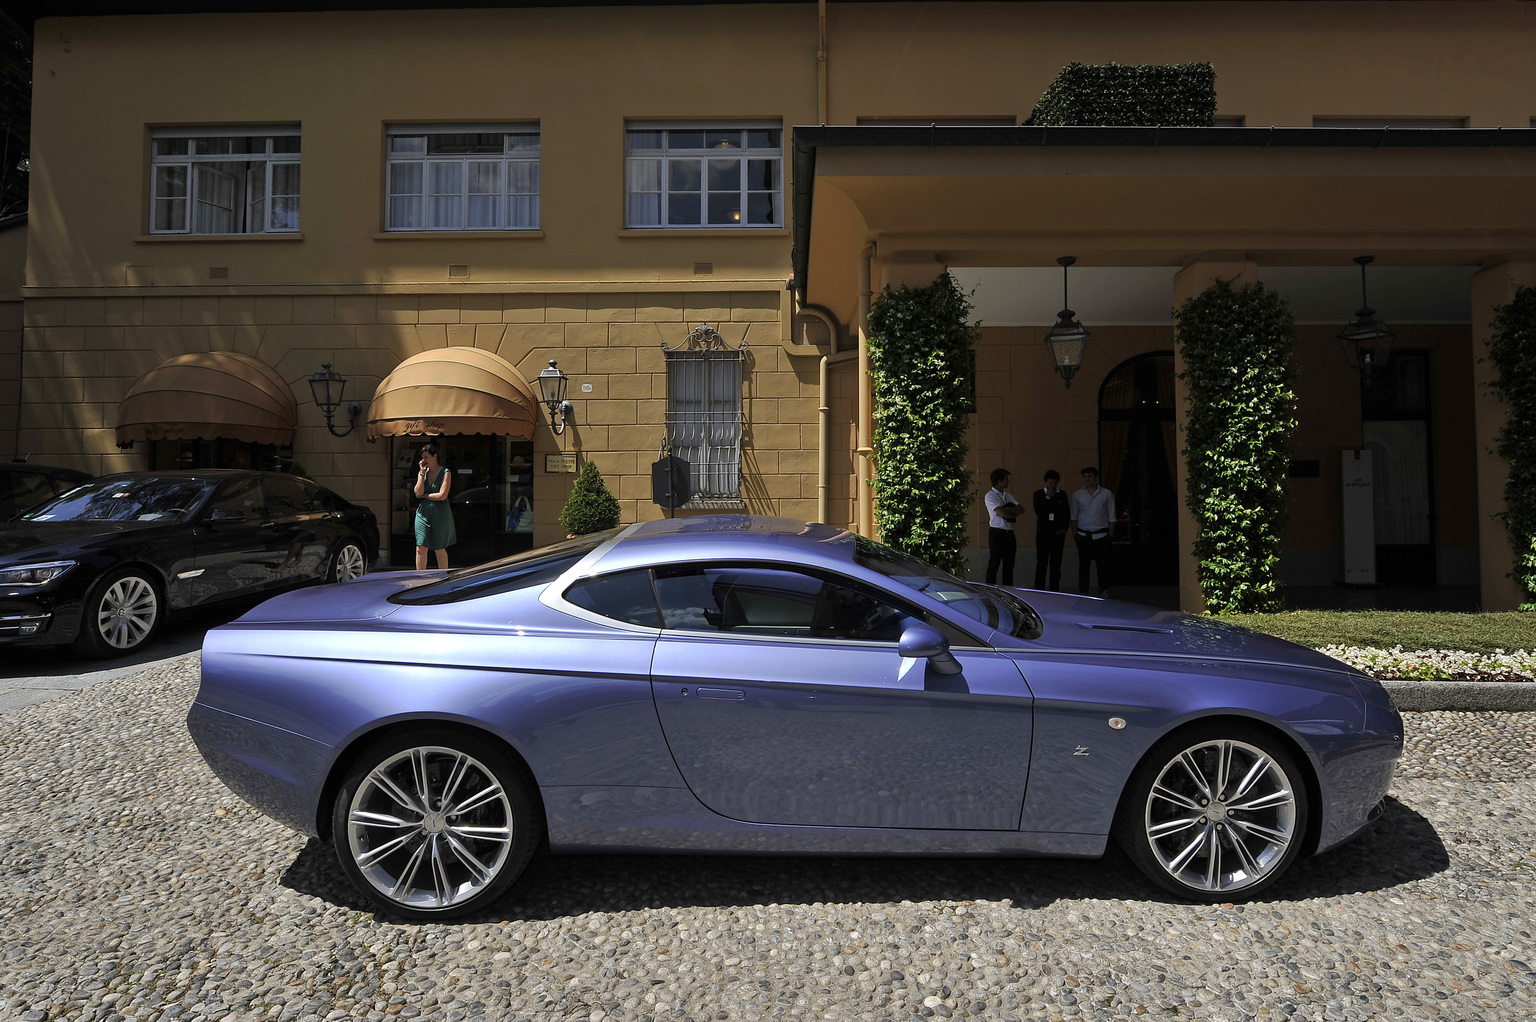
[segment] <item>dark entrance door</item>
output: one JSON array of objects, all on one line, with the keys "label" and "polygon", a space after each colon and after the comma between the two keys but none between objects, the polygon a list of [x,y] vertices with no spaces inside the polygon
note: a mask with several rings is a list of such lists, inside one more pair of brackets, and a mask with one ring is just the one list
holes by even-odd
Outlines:
[{"label": "dark entrance door", "polygon": [[429,441],[438,445],[442,464],[454,475],[449,498],[458,541],[448,552],[449,567],[461,567],[481,563],[532,548],[533,505],[533,443],[499,436],[452,435],[436,437],[397,437],[392,440],[393,488],[391,524],[391,564],[407,568],[415,564],[414,511],[417,500],[413,493],[420,447]]},{"label": "dark entrance door", "polygon": [[1362,381],[1363,443],[1373,454],[1373,496],[1377,578],[1383,584],[1433,584],[1437,581],[1432,477],[1429,353],[1422,351],[1394,352],[1385,365],[1376,370],[1368,384]]},{"label": "dark entrance door", "polygon": [[1159,352],[1136,357],[1120,365],[1106,378],[1099,395],[1100,480],[1115,495],[1118,519],[1113,557],[1115,585],[1176,585],[1178,581],[1177,540],[1177,500],[1174,459],[1178,456],[1175,437],[1173,353]]}]

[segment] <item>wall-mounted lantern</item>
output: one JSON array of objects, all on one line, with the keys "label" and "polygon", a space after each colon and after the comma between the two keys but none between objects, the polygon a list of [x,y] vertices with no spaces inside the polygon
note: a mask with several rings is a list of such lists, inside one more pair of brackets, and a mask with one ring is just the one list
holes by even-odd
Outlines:
[{"label": "wall-mounted lantern", "polygon": [[1390,356],[1395,333],[1387,328],[1385,324],[1375,318],[1375,310],[1370,307],[1366,294],[1365,267],[1374,260],[1374,256],[1360,256],[1353,259],[1361,268],[1362,302],[1354,320],[1338,336],[1345,356],[1350,367],[1359,371],[1364,382],[1369,384],[1374,371],[1384,365]]},{"label": "wall-mounted lantern", "polygon": [[314,401],[324,415],[328,429],[333,436],[342,437],[347,435],[355,428],[357,419],[362,411],[362,404],[353,401],[348,407],[349,424],[346,430],[338,432],[333,423],[334,414],[341,404],[347,379],[333,370],[330,362],[324,362],[320,371],[312,375],[309,381]]},{"label": "wall-mounted lantern", "polygon": [[541,398],[548,411],[550,426],[553,432],[558,435],[562,433],[573,415],[573,406],[565,397],[569,378],[558,368],[556,359],[550,359],[548,365],[537,377]]},{"label": "wall-mounted lantern", "polygon": [[1056,260],[1063,269],[1063,306],[1057,322],[1048,333],[1046,337],[1056,371],[1062,376],[1068,389],[1075,373],[1081,366],[1090,332],[1075,317],[1074,312],[1070,309],[1067,294],[1067,268],[1076,262],[1076,257],[1064,256]]}]

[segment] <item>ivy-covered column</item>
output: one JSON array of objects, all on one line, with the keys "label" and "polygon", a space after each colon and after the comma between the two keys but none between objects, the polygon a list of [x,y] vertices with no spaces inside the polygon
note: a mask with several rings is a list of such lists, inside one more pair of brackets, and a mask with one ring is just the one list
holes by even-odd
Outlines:
[{"label": "ivy-covered column", "polygon": [[[1176,492],[1178,496],[1179,606],[1186,613],[1201,613],[1206,609],[1198,573],[1199,560],[1193,546],[1197,533],[1196,520],[1185,499],[1188,489],[1188,464],[1184,456],[1174,458],[1176,469]],[[1187,300],[1201,293],[1218,278],[1232,280],[1235,286],[1258,282],[1257,265],[1252,261],[1233,259],[1194,262],[1185,267],[1174,276],[1172,307],[1178,308]],[[1177,430],[1176,450],[1182,450],[1186,441],[1189,406],[1189,387],[1184,378],[1185,369],[1179,347],[1175,345],[1175,415]]]},{"label": "ivy-covered column", "polygon": [[1510,575],[1516,561],[1502,514],[1507,507],[1504,490],[1509,473],[1508,461],[1497,451],[1497,436],[1506,424],[1509,409],[1487,386],[1497,377],[1497,370],[1489,355],[1489,342],[1494,332],[1495,309],[1509,304],[1521,286],[1536,286],[1536,263],[1508,261],[1485,269],[1472,276],[1470,290],[1473,332],[1472,342],[1475,430],[1474,456],[1477,464],[1477,491],[1478,533],[1482,611],[1511,611],[1518,608],[1522,599],[1522,588]]}]

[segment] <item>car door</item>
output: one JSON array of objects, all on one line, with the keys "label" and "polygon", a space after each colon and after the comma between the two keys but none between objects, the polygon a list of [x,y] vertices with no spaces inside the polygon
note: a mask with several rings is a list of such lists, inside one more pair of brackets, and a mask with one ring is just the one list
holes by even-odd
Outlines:
[{"label": "car door", "polygon": [[334,530],[327,525],[331,515],[321,498],[318,487],[292,476],[275,474],[262,476],[262,487],[273,546],[282,548],[282,557],[272,566],[273,584],[289,584],[298,580],[311,580],[325,575],[329,546],[328,537]]},{"label": "car door", "polygon": [[691,790],[710,809],[730,818],[757,823],[849,827],[1005,830],[1018,829],[1030,754],[1032,699],[1017,665],[988,648],[952,646],[962,673],[942,675],[926,660],[903,659],[896,647],[903,625],[925,615],[902,601],[849,580],[775,567],[724,565],[656,569],[654,582],[664,627],[654,652],[652,682],[658,714],[673,757]]},{"label": "car door", "polygon": [[271,587],[277,578],[276,570],[289,549],[289,538],[278,534],[269,519],[259,476],[237,476],[221,483],[199,519],[195,534],[196,576],[188,580],[199,602],[258,592]]}]

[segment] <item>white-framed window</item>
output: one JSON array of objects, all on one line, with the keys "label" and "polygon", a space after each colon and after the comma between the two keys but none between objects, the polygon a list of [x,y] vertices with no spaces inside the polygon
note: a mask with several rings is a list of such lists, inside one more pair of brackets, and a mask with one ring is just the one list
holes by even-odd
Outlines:
[{"label": "white-framed window", "polygon": [[674,347],[663,342],[667,376],[668,404],[666,414],[668,444],[672,453],[688,461],[690,476],[690,507],[741,508],[741,456],[744,420],[742,396],[745,342],[733,348],[710,325],[700,325]]},{"label": "white-framed window", "polygon": [[783,226],[783,133],[780,124],[630,124],[626,130],[626,227],[634,228],[770,228]]},{"label": "white-framed window", "polygon": [[157,234],[213,235],[298,232],[300,214],[300,129],[296,127],[226,127],[207,129],[156,129],[151,132],[151,159],[150,232]]},{"label": "white-framed window", "polygon": [[540,128],[535,125],[466,125],[394,126],[387,130],[387,231],[462,231],[535,230],[539,228]]}]

